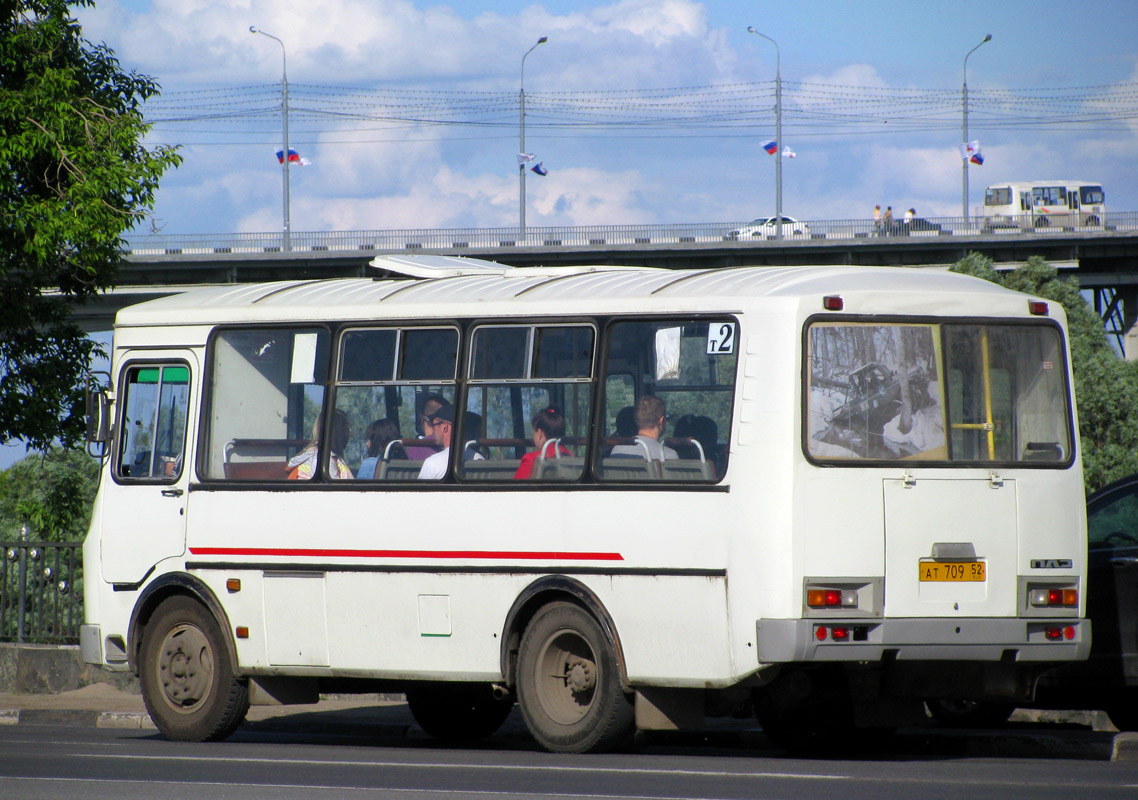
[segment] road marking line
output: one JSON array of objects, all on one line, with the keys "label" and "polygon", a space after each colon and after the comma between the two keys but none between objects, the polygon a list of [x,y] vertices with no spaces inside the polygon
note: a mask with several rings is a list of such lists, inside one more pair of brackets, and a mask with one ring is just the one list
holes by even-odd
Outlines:
[{"label": "road marking line", "polygon": [[74,754],[78,758],[104,758],[161,761],[210,761],[230,763],[348,767],[463,769],[497,771],[515,771],[583,773],[608,773],[642,775],[742,778],[771,778],[817,780],[850,780],[851,776],[841,775],[765,772],[738,772],[707,770],[600,767],[583,767],[548,765],[434,763],[430,762],[361,761],[201,756],[177,756],[122,754]]}]

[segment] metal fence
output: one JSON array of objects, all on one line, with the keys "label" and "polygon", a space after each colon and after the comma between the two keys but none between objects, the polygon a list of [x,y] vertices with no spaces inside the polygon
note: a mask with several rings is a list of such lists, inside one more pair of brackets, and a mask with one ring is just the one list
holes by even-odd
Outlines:
[{"label": "metal fence", "polygon": [[[745,247],[760,242],[778,243],[774,225],[754,221],[748,222],[552,227],[530,227],[522,237],[517,228],[476,228],[295,232],[290,233],[290,250],[300,252],[342,251],[355,250],[411,253],[443,250],[455,254],[470,251],[536,247],[549,248],[705,244]],[[900,219],[889,225],[877,225],[872,219],[798,220],[784,222],[782,239],[786,242],[807,242],[813,240],[862,240],[874,237],[886,238],[956,236],[962,237],[1013,236],[1028,240],[1042,236],[1093,236],[1138,230],[1138,212],[1111,212],[1097,224],[1075,226],[1058,223],[1042,225],[1039,217],[996,220],[980,216],[921,218],[907,222]],[[283,250],[283,233],[128,235],[128,251],[136,255],[273,253]]]},{"label": "metal fence", "polygon": [[84,619],[81,543],[19,542],[0,542],[3,557],[0,561],[0,642],[71,644],[78,643],[80,627]]}]

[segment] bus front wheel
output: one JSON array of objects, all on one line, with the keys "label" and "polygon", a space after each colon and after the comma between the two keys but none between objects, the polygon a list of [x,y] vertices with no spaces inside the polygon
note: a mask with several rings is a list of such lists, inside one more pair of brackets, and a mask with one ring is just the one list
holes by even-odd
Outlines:
[{"label": "bus front wheel", "polygon": [[553,752],[578,753],[611,751],[631,741],[635,732],[634,708],[621,685],[615,649],[596,620],[581,608],[570,603],[558,602],[540,608],[526,629],[520,645],[517,688],[520,706],[529,730],[540,745]]},{"label": "bus front wheel", "polygon": [[141,653],[140,682],[146,707],[157,728],[169,739],[187,741],[217,741],[227,737],[243,722],[249,706],[247,683],[234,677],[227,641],[214,617],[199,603],[191,598],[178,596],[161,603],[144,630]]}]

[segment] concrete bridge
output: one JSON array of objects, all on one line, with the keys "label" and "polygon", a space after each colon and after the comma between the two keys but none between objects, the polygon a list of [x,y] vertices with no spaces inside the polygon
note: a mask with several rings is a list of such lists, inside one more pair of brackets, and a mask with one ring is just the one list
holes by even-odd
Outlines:
[{"label": "concrete bridge", "polygon": [[1039,255],[1089,290],[1109,332],[1121,338],[1138,320],[1138,212],[1108,213],[1102,225],[1073,228],[1031,225],[990,228],[981,217],[920,219],[916,225],[895,222],[891,229],[876,228],[871,220],[815,220],[783,225],[783,239],[776,239],[772,228],[741,223],[530,228],[520,241],[516,229],[451,229],[292,233],[287,243],[281,234],[249,234],[131,237],[129,252],[121,266],[119,288],[79,311],[78,320],[89,330],[107,330],[116,310],[124,305],[202,285],[275,280],[314,279],[376,275],[370,260],[381,254],[437,254],[475,257],[514,266],[611,264],[679,268],[720,268],[748,265],[794,266],[823,264],[906,266],[949,265],[974,251],[990,257],[998,267],[1011,268]]}]

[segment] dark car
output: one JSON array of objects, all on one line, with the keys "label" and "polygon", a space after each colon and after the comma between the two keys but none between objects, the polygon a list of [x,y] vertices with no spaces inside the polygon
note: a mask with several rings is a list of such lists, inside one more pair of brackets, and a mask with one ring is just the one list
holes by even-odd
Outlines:
[{"label": "dark car", "polygon": [[901,236],[921,235],[926,236],[947,235],[951,232],[945,230],[941,225],[932,222],[924,218],[915,218],[896,220],[892,221],[885,230],[886,235]]},{"label": "dark car", "polygon": [[[1138,473],[1111,484],[1093,493],[1087,502],[1088,544],[1087,616],[1091,621],[1092,645],[1088,661],[1070,663],[1045,673],[1039,680],[1032,707],[1058,709],[1092,709],[1105,711],[1118,730],[1138,731]],[[929,701],[930,712],[944,724],[962,726],[997,724],[1006,719],[1013,709],[1011,705],[962,701]]]}]

